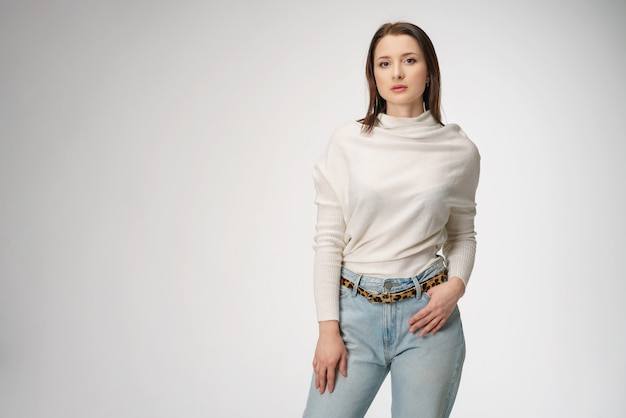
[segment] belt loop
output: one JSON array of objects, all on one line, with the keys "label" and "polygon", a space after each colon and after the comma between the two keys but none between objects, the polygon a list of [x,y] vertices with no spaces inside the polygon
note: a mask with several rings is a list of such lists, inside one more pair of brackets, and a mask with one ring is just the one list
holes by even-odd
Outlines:
[{"label": "belt loop", "polygon": [[419,276],[414,276],[412,279],[413,282],[415,286],[416,292],[416,299],[420,300],[422,296],[421,287],[419,281]]},{"label": "belt loop", "polygon": [[352,291],[352,297],[355,297],[358,293],[358,289],[360,281],[363,276],[362,274],[358,274],[357,278],[354,281],[354,288]]}]

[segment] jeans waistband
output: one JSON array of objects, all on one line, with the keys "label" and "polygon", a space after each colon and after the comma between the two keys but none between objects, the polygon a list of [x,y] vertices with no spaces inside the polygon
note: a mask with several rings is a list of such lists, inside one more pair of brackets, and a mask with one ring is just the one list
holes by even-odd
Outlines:
[{"label": "jeans waistband", "polygon": [[419,287],[419,283],[429,279],[445,270],[446,266],[444,258],[439,255],[436,260],[415,276],[402,278],[378,278],[369,276],[365,276],[354,272],[342,266],[341,275],[355,284],[355,288],[360,287],[374,293],[382,293],[386,291],[391,292],[399,292],[407,289],[413,286]]}]

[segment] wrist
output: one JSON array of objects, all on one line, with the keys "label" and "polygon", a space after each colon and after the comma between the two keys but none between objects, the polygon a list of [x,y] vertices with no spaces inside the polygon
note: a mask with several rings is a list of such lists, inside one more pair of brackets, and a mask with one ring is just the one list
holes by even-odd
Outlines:
[{"label": "wrist", "polygon": [[324,321],[320,321],[319,324],[319,334],[322,335],[322,334],[326,335],[339,334],[339,322],[336,320],[328,320]]},{"label": "wrist", "polygon": [[454,289],[457,294],[459,298],[463,296],[464,295],[466,286],[464,281],[459,277],[458,276],[454,276],[448,280],[448,284]]}]

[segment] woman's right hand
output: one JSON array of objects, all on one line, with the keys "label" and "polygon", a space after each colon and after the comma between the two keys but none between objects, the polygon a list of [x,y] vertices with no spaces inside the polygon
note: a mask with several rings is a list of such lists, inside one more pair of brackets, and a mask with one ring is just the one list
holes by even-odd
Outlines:
[{"label": "woman's right hand", "polygon": [[347,351],[340,333],[338,321],[321,321],[319,324],[319,336],[313,361],[313,366],[316,377],[315,382],[315,387],[323,394],[327,387],[330,394],[334,391],[336,372],[337,368],[345,378],[347,375]]}]

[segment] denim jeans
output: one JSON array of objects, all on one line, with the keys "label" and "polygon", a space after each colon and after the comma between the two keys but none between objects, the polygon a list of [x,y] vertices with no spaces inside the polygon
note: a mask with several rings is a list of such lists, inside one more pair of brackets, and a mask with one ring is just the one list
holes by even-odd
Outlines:
[{"label": "denim jeans", "polygon": [[[429,295],[420,293],[418,284],[417,297],[392,303],[373,304],[357,293],[357,285],[352,291],[341,286],[340,299],[340,329],[348,353],[347,378],[338,373],[334,392],[321,394],[315,387],[315,375],[312,381],[304,418],[362,418],[389,372],[391,376],[393,418],[444,418],[449,416],[456,396],[465,355],[465,345],[460,315],[457,307],[443,327],[433,335],[420,336],[409,332],[408,319],[428,304]],[[416,277],[383,279],[363,276],[343,268],[342,276],[370,292],[377,293],[402,291],[434,276],[446,267],[441,257]]]}]

